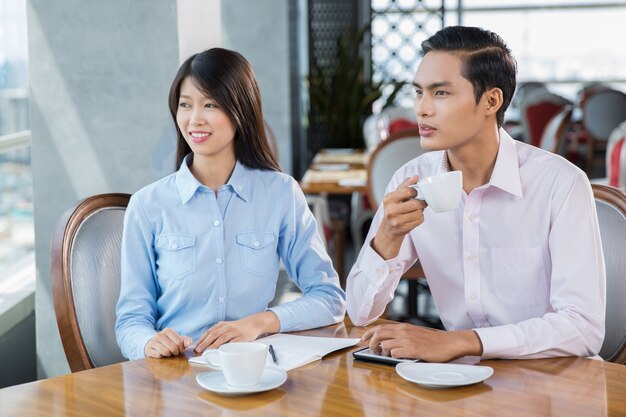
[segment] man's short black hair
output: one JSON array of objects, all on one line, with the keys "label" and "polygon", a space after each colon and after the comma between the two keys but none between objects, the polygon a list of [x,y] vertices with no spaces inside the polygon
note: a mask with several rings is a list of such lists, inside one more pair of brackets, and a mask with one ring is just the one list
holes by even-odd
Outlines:
[{"label": "man's short black hair", "polygon": [[458,53],[462,61],[461,75],[472,83],[477,104],[485,91],[491,88],[501,88],[503,95],[503,103],[496,115],[498,127],[503,126],[504,114],[510,103],[515,90],[516,82],[516,62],[503,39],[496,33],[476,27],[450,26],[439,31],[421,44],[421,55],[423,56],[432,51],[442,51]]}]

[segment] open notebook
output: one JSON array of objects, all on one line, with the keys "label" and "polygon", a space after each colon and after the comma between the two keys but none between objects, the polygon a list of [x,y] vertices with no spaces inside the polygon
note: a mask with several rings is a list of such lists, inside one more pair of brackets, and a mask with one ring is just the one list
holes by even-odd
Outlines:
[{"label": "open notebook", "polygon": [[[300,367],[320,359],[327,354],[337,350],[356,345],[361,339],[317,337],[286,334],[275,334],[255,341],[273,346],[277,359],[277,365],[287,371]],[[189,363],[193,363],[207,365],[201,356],[189,358]],[[268,354],[268,362],[272,363],[271,359]]]}]

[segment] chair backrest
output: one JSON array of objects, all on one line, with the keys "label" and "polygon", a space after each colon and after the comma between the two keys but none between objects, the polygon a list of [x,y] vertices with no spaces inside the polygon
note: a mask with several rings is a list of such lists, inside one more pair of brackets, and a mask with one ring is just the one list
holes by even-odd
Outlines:
[{"label": "chair backrest", "polygon": [[600,353],[601,357],[608,361],[626,364],[626,302],[626,252],[626,194],[618,189],[604,185],[592,184],[596,205],[606,269],[607,286],[605,337]]},{"label": "chair backrest", "polygon": [[386,188],[394,173],[404,164],[425,152],[420,145],[419,129],[411,129],[409,130],[403,130],[389,136],[389,138],[379,144],[370,157],[368,165],[368,180],[367,193],[371,205],[374,211],[381,202],[384,196]]},{"label": "chair backrest", "polygon": [[54,234],[51,247],[51,270],[53,297],[57,321],[63,345],[70,369],[74,372],[124,361],[115,337],[115,309],[120,289],[120,270],[121,244],[124,214],[131,195],[115,193],[91,196],[80,201],[63,215]]},{"label": "chair backrest", "polygon": [[552,117],[549,121],[544,130],[541,138],[540,147],[545,150],[562,156],[566,156],[567,150],[567,144],[565,140],[565,135],[568,129],[571,125],[572,113],[572,106],[568,105]]},{"label": "chair backrest", "polygon": [[618,126],[611,134],[607,146],[606,165],[608,184],[611,186],[626,189],[626,121]]},{"label": "chair backrest", "polygon": [[524,132],[524,140],[528,143],[534,146],[539,146],[544,129],[552,117],[559,112],[571,102],[560,96],[547,91],[535,90],[526,94],[520,106],[521,122]]},{"label": "chair backrest", "polygon": [[607,141],[612,131],[621,123],[626,120],[626,95],[620,91],[607,89],[601,89],[592,92],[584,101],[582,105],[583,125],[584,129],[594,138],[598,140]]}]

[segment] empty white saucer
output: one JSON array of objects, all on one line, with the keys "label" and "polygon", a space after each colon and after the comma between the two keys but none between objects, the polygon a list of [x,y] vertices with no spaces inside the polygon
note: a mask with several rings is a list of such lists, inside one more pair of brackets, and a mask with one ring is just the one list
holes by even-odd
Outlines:
[{"label": "empty white saucer", "polygon": [[264,369],[260,382],[255,385],[247,387],[235,387],[228,384],[222,372],[217,371],[201,373],[197,375],[196,379],[199,385],[210,391],[224,395],[238,395],[262,392],[276,388],[283,384],[287,379],[287,373],[282,369],[276,366],[269,366]]},{"label": "empty white saucer", "polygon": [[424,363],[401,363],[396,366],[396,372],[403,378],[411,382],[424,386],[432,388],[442,388],[468,385],[477,383],[485,380],[493,374],[493,368],[485,366],[481,366],[454,364]]}]

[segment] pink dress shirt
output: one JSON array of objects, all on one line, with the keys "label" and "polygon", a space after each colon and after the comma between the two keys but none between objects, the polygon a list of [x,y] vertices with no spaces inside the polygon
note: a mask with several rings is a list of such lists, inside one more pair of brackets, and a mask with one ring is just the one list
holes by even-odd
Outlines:
[{"label": "pink dress shirt", "polygon": [[[454,211],[438,214],[427,208],[424,212],[425,222],[407,235],[396,258],[385,261],[369,245],[379,227],[383,212],[382,204],[376,214],[364,245],[347,280],[347,312],[355,325],[367,325],[379,317],[393,297],[401,276],[419,257],[443,324],[448,330],[475,329],[484,347],[483,358],[538,358],[560,356],[593,356],[600,350],[604,336],[605,298],[605,269],[595,205],[589,181],[583,172],[561,157],[514,140],[501,128],[498,155],[490,182],[463,195],[461,203]],[[416,175],[423,178],[450,170],[444,150],[426,153],[407,163],[396,172],[387,189],[392,192],[405,178]]]}]

